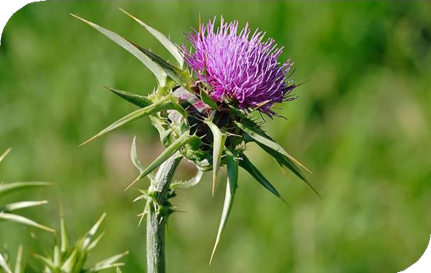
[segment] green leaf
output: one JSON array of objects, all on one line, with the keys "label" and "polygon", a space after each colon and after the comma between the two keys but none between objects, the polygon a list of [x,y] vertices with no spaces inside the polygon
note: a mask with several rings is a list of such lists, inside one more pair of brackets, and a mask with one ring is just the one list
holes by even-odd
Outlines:
[{"label": "green leaf", "polygon": [[200,182],[203,175],[203,172],[199,170],[198,170],[197,174],[192,178],[186,181],[176,181],[171,183],[170,188],[173,189],[188,189],[196,185]]},{"label": "green leaf", "polygon": [[248,126],[246,122],[242,123],[235,121],[236,125],[248,135],[256,142],[266,146],[285,156],[295,163],[311,173],[311,171],[309,170],[303,165],[284,150],[279,144],[275,142],[267,135],[257,126]]},{"label": "green leaf", "polygon": [[148,57],[155,63],[158,64],[163,71],[178,84],[182,86],[186,87],[190,86],[191,82],[192,81],[191,76],[170,64],[156,54],[136,44],[132,43],[133,45]]},{"label": "green leaf", "polygon": [[104,270],[113,268],[117,268],[121,266],[123,266],[126,264],[124,263],[112,263],[114,264],[105,265],[101,267],[96,271],[91,271],[91,268],[89,272],[99,272]]},{"label": "green leaf", "polygon": [[177,104],[169,101],[165,101],[168,99],[164,99],[147,107],[137,110],[133,112],[118,120],[91,138],[80,145],[80,147],[107,133],[124,125],[131,122],[136,120],[147,116],[152,115],[158,112],[168,110],[176,110],[180,112],[180,113],[184,113],[184,109]]},{"label": "green leaf", "polygon": [[70,255],[68,257],[63,264],[61,268],[61,272],[71,272],[74,267],[75,263],[77,259],[77,255],[78,251],[77,249],[74,249]]},{"label": "green leaf", "polygon": [[102,232],[101,234],[94,239],[88,247],[87,250],[88,252],[95,248],[103,237],[105,233],[106,232]]},{"label": "green leaf", "polygon": [[52,260],[37,254],[35,254],[34,257],[44,264],[47,267],[53,272],[58,272],[57,268],[53,261]]},{"label": "green leaf", "polygon": [[218,109],[218,105],[217,104],[206,92],[203,88],[200,88],[200,97],[202,101],[203,102],[207,105],[211,107],[213,110],[217,110]]},{"label": "green leaf", "polygon": [[118,267],[116,269],[116,273],[122,273],[121,269]]},{"label": "green leaf", "polygon": [[288,203],[284,200],[280,194],[276,189],[263,175],[251,162],[242,152],[240,155],[242,159],[242,160],[239,161],[239,166],[246,170],[249,174],[253,176],[259,183],[273,194],[279,198],[288,205]]},{"label": "green leaf", "polygon": [[10,270],[9,266],[6,261],[2,254],[0,252],[0,267],[3,268],[6,273],[12,273],[11,268]]},{"label": "green leaf", "polygon": [[212,191],[212,195],[214,195],[215,190],[215,186],[217,175],[218,172],[220,167],[222,154],[227,136],[226,134],[222,133],[222,131],[212,122],[208,120],[204,120],[205,124],[209,127],[212,133],[214,138],[213,143],[213,176]]},{"label": "green leaf", "polygon": [[59,268],[61,266],[62,258],[60,247],[57,243],[54,247],[53,261],[55,265],[56,268]]},{"label": "green leaf", "polygon": [[6,156],[10,153],[11,149],[12,148],[8,148],[0,157],[0,163],[4,160]]},{"label": "green leaf", "polygon": [[63,253],[63,254],[67,252],[69,248],[69,241],[66,226],[64,218],[64,213],[62,208],[61,207],[60,214],[60,224],[61,248],[61,253]]},{"label": "green leaf", "polygon": [[143,108],[151,105],[152,103],[153,102],[149,99],[147,97],[131,93],[104,86],[103,87],[108,90],[127,101],[141,108]]},{"label": "green leaf", "polygon": [[133,139],[131,150],[131,160],[134,166],[138,169],[140,173],[143,173],[144,171],[145,170],[140,161],[137,154],[136,141],[136,135]]},{"label": "green leaf", "polygon": [[101,224],[106,216],[106,213],[103,213],[102,215],[94,225],[87,233],[83,239],[81,244],[79,244],[79,249],[83,252],[85,252],[89,246],[91,242],[92,239],[97,232]]},{"label": "green leaf", "polygon": [[47,231],[54,233],[55,231],[54,229],[44,226],[34,221],[22,216],[8,213],[0,212],[0,220],[4,220],[12,222],[14,222],[26,225],[31,226]]},{"label": "green leaf", "polygon": [[21,266],[22,260],[23,248],[21,244],[20,246],[19,244],[18,249],[16,260],[15,269],[15,273],[21,273]]},{"label": "green leaf", "polygon": [[128,255],[129,252],[127,251],[122,253],[121,253],[106,259],[99,262],[89,269],[90,272],[98,272],[102,270],[118,266],[118,264],[116,264],[116,262],[127,255]]},{"label": "green leaf", "polygon": [[143,63],[146,67],[150,69],[151,71],[156,77],[160,86],[166,86],[166,77],[167,77],[166,73],[162,70],[160,66],[153,62],[149,57],[144,54],[131,43],[122,37],[115,33],[82,18],[73,14],[70,14],[74,17],[86,23],[110,39],[117,44],[130,53]]},{"label": "green leaf", "polygon": [[226,225],[233,206],[236,190],[238,186],[238,163],[232,154],[228,153],[226,156],[227,164],[227,178],[225,199],[223,209],[222,215],[215,243],[210,260],[210,264],[211,264],[218,245]]},{"label": "green leaf", "polygon": [[11,212],[22,209],[38,206],[43,205],[48,203],[48,201],[44,200],[42,201],[25,201],[8,204],[0,208],[0,211],[3,212]]},{"label": "green leaf", "polygon": [[265,151],[273,157],[281,167],[285,166],[289,169],[294,173],[302,180],[320,197],[322,196],[318,193],[318,192],[302,173],[298,167],[288,158],[274,150],[270,148],[259,143],[257,144]]},{"label": "green leaf", "polygon": [[15,183],[4,184],[0,184],[0,196],[3,196],[12,192],[24,189],[38,187],[52,186],[54,184],[47,182],[13,182]]},{"label": "green leaf", "polygon": [[148,175],[162,164],[178,151],[180,149],[188,143],[195,141],[196,136],[190,136],[187,132],[182,135],[162,152],[156,160],[154,161],[124,190],[127,190],[141,179]]},{"label": "green leaf", "polygon": [[140,20],[130,14],[124,10],[120,8],[120,10],[137,22],[153,35],[174,57],[177,61],[180,67],[180,69],[183,69],[184,64],[184,60],[180,51],[178,47],[168,38],[160,32],[157,30],[149,26]]}]

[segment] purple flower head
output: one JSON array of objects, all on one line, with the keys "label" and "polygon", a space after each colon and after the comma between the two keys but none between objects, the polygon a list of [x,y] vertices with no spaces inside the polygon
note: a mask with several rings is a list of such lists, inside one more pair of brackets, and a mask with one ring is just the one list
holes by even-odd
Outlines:
[{"label": "purple flower head", "polygon": [[214,100],[219,102],[236,103],[239,108],[246,110],[256,109],[271,116],[276,113],[271,109],[274,104],[294,99],[289,93],[296,87],[293,83],[291,86],[287,80],[288,74],[293,63],[289,61],[279,64],[278,59],[282,52],[283,48],[278,48],[273,39],[263,41],[265,33],[256,30],[250,38],[251,31],[248,24],[238,33],[238,20],[227,24],[222,17],[220,26],[215,31],[215,19],[207,24],[202,24],[199,31],[194,30],[186,36],[194,48],[194,52],[189,53],[183,45],[183,51],[186,61],[202,82],[210,86],[209,94]]}]

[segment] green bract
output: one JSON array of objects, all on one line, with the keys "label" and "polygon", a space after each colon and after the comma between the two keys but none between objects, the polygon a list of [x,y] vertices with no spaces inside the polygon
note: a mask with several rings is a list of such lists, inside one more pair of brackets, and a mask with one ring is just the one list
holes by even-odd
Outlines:
[{"label": "green bract", "polygon": [[[139,46],[106,29],[79,17],[74,16],[97,30],[129,52],[150,69],[157,79],[158,83],[156,90],[148,96],[144,96],[107,88],[115,94],[140,108],[110,125],[84,144],[125,124],[144,117],[149,117],[154,127],[159,131],[161,143],[167,148],[155,161],[145,168],[140,163],[136,154],[135,140],[132,146],[132,161],[140,172],[136,180],[131,183],[128,188],[144,177],[154,180],[154,171],[172,156],[184,158],[195,164],[198,169],[197,177],[185,182],[173,182],[170,186],[169,198],[174,197],[176,188],[186,188],[195,185],[199,182],[203,172],[213,171],[213,193],[218,172],[221,167],[227,166],[227,184],[225,201],[220,225],[212,257],[213,256],[230,213],[238,184],[238,167],[243,168],[265,188],[284,201],[280,194],[276,189],[252,163],[244,154],[248,143],[254,142],[272,157],[282,168],[286,167],[315,190],[307,181],[300,168],[307,169],[289,154],[269,136],[262,130],[260,125],[254,121],[249,113],[230,105],[215,102],[209,95],[209,87],[196,79],[185,65],[181,50],[163,34],[126,12],[124,12],[152,34],[173,56],[177,62],[178,66],[172,64],[164,60],[154,53]],[[149,208],[167,217],[175,210],[170,203],[166,203],[161,207],[154,207],[157,191],[152,191],[151,187],[146,191],[141,191],[142,195],[135,200],[146,199],[147,203],[144,211],[141,216],[145,215]]]}]

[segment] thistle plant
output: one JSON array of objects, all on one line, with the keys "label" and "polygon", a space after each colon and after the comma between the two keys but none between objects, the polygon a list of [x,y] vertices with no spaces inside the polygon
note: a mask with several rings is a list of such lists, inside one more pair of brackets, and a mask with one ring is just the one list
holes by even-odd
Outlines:
[{"label": "thistle plant", "polygon": [[[0,221],[4,221],[16,223],[32,227],[51,232],[55,232],[53,229],[38,223],[26,217],[25,217],[15,213],[19,210],[43,205],[49,203],[45,199],[40,201],[22,201],[0,205]],[[0,198],[1,198],[11,193],[20,191],[31,188],[50,186],[52,183],[44,182],[23,182],[7,183],[0,182]],[[15,266],[12,266],[8,252],[0,253],[0,269],[7,273],[21,273],[23,268],[21,264],[22,259],[23,247],[19,245]],[[0,163],[4,160],[11,150],[12,149],[7,149],[0,157]],[[13,267],[15,271],[11,271]]]},{"label": "thistle plant", "polygon": [[[267,134],[263,130],[264,116],[271,118],[278,116],[274,109],[275,104],[296,99],[291,93],[297,86],[290,80],[292,63],[288,61],[282,63],[278,61],[283,49],[278,47],[273,39],[265,39],[265,34],[257,30],[252,33],[248,24],[239,32],[237,20],[228,24],[222,19],[218,28],[214,19],[206,24],[199,23],[199,28],[185,35],[193,48],[189,51],[185,45],[178,46],[163,34],[128,13],[123,11],[156,38],[175,57],[176,65],[164,60],[154,53],[100,26],[74,15],[72,15],[97,30],[129,52],[150,69],[157,79],[158,85],[154,92],[146,96],[134,94],[108,87],[105,88],[140,108],[118,120],[84,143],[86,143],[126,124],[144,117],[149,117],[154,127],[158,130],[161,142],[166,148],[154,161],[145,168],[141,165],[136,152],[136,142],[132,144],[132,161],[141,173],[126,189],[147,176],[151,183],[147,190],[141,190],[141,195],[135,200],[146,200],[146,205],[141,217],[147,216],[147,260],[148,272],[165,272],[164,246],[165,242],[165,225],[168,218],[175,210],[170,200],[176,196],[176,189],[191,187],[199,183],[203,173],[212,171],[212,193],[214,194],[218,171],[224,166],[227,170],[227,178],[225,198],[219,229],[210,261],[212,260],[231,211],[238,186],[238,171],[240,167],[249,173],[254,179],[275,196],[286,202],[279,192],[245,154],[249,143],[255,143],[273,158],[282,169],[287,168],[314,189],[307,181],[300,168],[308,170],[288,153]],[[182,158],[192,162],[198,169],[197,176],[188,181],[173,181],[173,175]]]},{"label": "thistle plant", "polygon": [[[53,229],[38,223],[30,219],[20,215],[16,214],[17,211],[24,209],[38,206],[47,204],[49,202],[46,200],[42,200],[40,201],[23,201],[0,205],[0,221],[4,221],[13,222],[25,225],[34,227],[51,232],[55,232]],[[24,182],[6,183],[0,182],[0,198],[12,193],[26,189],[33,188],[50,186],[52,184],[48,182]],[[0,163],[4,160],[11,150],[9,149],[0,156]]]},{"label": "thistle plant", "polygon": [[[118,261],[129,253],[127,251],[116,255],[98,262],[89,267],[84,267],[90,251],[95,248],[103,237],[103,233],[95,237],[100,226],[106,215],[105,213],[88,232],[72,246],[70,246],[62,211],[61,209],[60,228],[60,232],[58,233],[53,229],[38,223],[28,218],[15,214],[17,210],[43,205],[49,202],[44,200],[42,201],[24,201],[12,203],[0,206],[0,220],[12,222],[37,228],[52,233],[56,242],[52,252],[44,256],[37,254],[33,255],[44,265],[43,273],[74,273],[97,272],[112,268],[117,268],[117,272],[121,272],[118,267],[125,265]],[[24,266],[22,262],[23,247],[20,244],[16,258],[15,266],[13,266],[8,252],[0,253],[0,272],[11,273],[16,273],[27,272],[28,267]],[[25,189],[39,187],[49,186],[53,183],[43,182],[17,182],[6,184],[0,183],[0,198],[7,194]],[[9,153],[11,149],[9,149],[0,156],[0,164]],[[57,234],[61,236],[58,238]]]},{"label": "thistle plant", "polygon": [[91,266],[86,266],[86,262],[90,252],[95,248],[103,237],[104,233],[97,235],[98,230],[106,215],[107,214],[103,214],[91,229],[82,236],[74,245],[70,245],[63,214],[61,212],[60,231],[60,238],[56,238],[56,242],[52,252],[44,256],[37,254],[34,256],[44,265],[44,273],[80,273],[99,272],[107,269],[119,267],[124,265],[124,263],[118,261],[129,253],[127,251],[113,256],[98,262]]},{"label": "thistle plant", "polygon": [[[15,264],[15,266],[12,266],[8,253],[0,253],[0,272],[11,273],[19,273],[23,272],[22,269],[22,259],[23,249],[22,245],[19,245],[16,259]],[[11,267],[15,269],[12,271]]]}]

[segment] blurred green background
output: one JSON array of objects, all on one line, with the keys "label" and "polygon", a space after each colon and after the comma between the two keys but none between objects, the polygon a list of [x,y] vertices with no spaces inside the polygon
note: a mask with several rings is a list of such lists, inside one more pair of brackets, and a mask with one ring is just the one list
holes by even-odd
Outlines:
[{"label": "blurred green background", "polygon": [[[156,82],[151,73],[132,56],[94,30],[68,15],[74,13],[110,29],[167,58],[168,54],[155,39],[116,8],[121,7],[166,34],[178,43],[186,42],[182,34],[197,26],[199,13],[205,21],[222,15],[228,20],[239,19],[242,25],[246,22],[265,31],[286,49],[281,58],[295,61],[296,82],[310,81],[296,90],[299,100],[280,106],[279,113],[287,117],[287,121],[279,118],[267,122],[265,128],[279,143],[315,172],[309,178],[323,196],[320,200],[309,188],[292,175],[285,178],[270,158],[255,147],[250,147],[249,155],[291,204],[290,209],[266,191],[244,172],[240,172],[240,186],[233,212],[212,266],[208,264],[220,217],[224,195],[224,174],[220,178],[215,198],[211,198],[210,174],[197,187],[181,192],[174,202],[183,213],[176,213],[170,219],[167,236],[168,272],[398,272],[415,263],[427,248],[431,227],[431,89],[431,4],[426,2],[396,3],[386,2],[212,2],[97,2],[69,1],[30,4],[15,14],[5,28],[0,49],[0,151],[12,146],[13,152],[0,166],[0,181],[44,180],[55,181],[59,186],[11,196],[11,200],[47,198],[51,202],[49,206],[29,210],[25,214],[51,226],[58,226],[59,203],[63,205],[73,241],[86,231],[105,210],[109,214],[103,226],[106,234],[90,261],[130,249],[123,272],[145,272],[145,229],[136,225],[145,203],[131,203],[138,191],[122,192],[137,174],[128,157],[133,136],[137,134],[141,160],[147,165],[162,150],[157,133],[147,120],[140,120],[79,149],[79,144],[115,120],[135,109],[102,88],[102,84],[141,94],[151,93]],[[7,243],[14,254],[19,242],[25,245],[25,259],[34,265],[31,253],[43,251],[53,240],[46,234],[3,222],[0,226],[0,243]],[[185,163],[179,176],[191,177],[195,169]],[[139,185],[146,188],[147,180]]]}]

